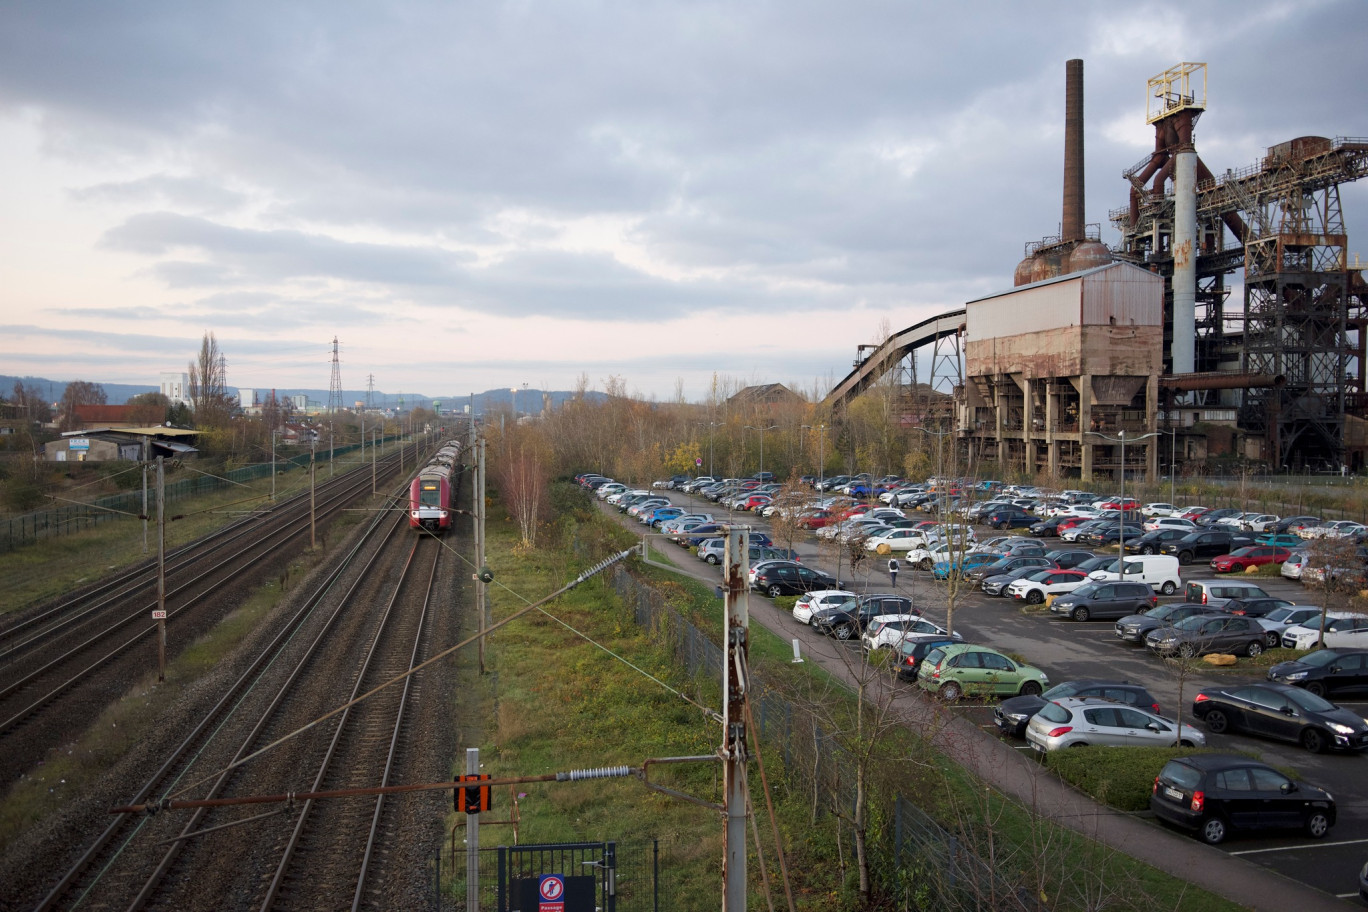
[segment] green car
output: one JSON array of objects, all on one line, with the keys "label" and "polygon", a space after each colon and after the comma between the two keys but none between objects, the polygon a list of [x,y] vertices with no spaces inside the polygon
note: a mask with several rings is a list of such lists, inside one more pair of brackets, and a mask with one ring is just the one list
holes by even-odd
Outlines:
[{"label": "green car", "polygon": [[1020,663],[993,649],[979,645],[957,644],[937,648],[926,655],[919,668],[917,682],[922,689],[934,693],[944,702],[953,703],[966,694],[1008,696],[1040,694],[1048,684],[1047,676],[1040,669]]}]

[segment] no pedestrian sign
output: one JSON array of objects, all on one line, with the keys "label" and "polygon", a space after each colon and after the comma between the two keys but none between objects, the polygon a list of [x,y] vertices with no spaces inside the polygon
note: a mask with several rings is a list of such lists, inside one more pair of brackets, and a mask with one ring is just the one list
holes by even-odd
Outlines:
[{"label": "no pedestrian sign", "polygon": [[563,877],[558,874],[542,875],[539,884],[539,899],[538,912],[564,912],[565,908],[564,896],[565,892],[565,885]]}]

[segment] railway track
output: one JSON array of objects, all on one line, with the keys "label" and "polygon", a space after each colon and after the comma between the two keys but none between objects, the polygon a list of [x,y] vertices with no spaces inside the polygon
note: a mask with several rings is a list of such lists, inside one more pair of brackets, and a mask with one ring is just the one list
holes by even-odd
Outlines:
[{"label": "railway track", "polygon": [[[10,781],[91,722],[134,681],[146,676],[155,655],[156,623],[149,619],[155,600],[156,566],[123,573],[115,581],[35,615],[36,621],[14,624],[0,636],[0,775]],[[310,525],[308,495],[302,494],[266,513],[178,550],[167,576],[168,639],[174,649],[190,644],[225,617],[254,583],[275,577],[306,544]],[[320,486],[316,515],[324,525],[370,491],[370,472],[355,469]],[[400,459],[395,453],[387,459],[386,474],[393,475]]]},{"label": "railway track", "polygon": [[[38,904],[37,909],[242,908],[394,908],[393,902],[367,888],[377,869],[377,847],[392,845],[388,830],[394,820],[385,803],[372,797],[298,806],[265,820],[233,807],[179,814],[116,818],[85,849]],[[137,790],[134,804],[165,796],[249,754],[339,704],[422,661],[432,617],[433,584],[444,548],[435,539],[410,535],[402,515],[376,518],[359,540],[189,734]],[[380,784],[391,778],[405,749],[415,682],[409,678],[243,766],[216,775],[191,789],[193,797]]]}]

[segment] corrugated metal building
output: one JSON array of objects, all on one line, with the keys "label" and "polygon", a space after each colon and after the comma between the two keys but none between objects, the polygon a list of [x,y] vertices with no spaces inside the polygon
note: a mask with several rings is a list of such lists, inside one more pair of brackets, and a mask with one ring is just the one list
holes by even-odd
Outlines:
[{"label": "corrugated metal building", "polygon": [[[1022,286],[966,303],[965,398],[961,423],[979,459],[997,460],[1003,468],[1091,480],[1095,471],[1120,472],[1120,445],[1106,437],[1137,437],[1155,430],[1158,407],[1158,378],[1162,366],[1164,281],[1160,276],[1128,263],[1115,263]],[[1126,445],[1126,471],[1152,475],[1157,465],[1153,438]]]}]

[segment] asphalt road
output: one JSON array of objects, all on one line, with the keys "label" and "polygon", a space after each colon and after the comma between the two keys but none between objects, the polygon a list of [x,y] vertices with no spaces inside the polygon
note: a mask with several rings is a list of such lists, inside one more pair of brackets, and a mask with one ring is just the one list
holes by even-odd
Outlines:
[{"label": "asphalt road", "polygon": [[[1300,778],[1329,790],[1336,799],[1338,819],[1326,840],[1311,840],[1298,833],[1232,837],[1220,848],[1358,905],[1358,873],[1368,856],[1368,762],[1362,754],[1311,754],[1298,746],[1238,735],[1206,735],[1212,749],[1254,752],[1270,765],[1295,771]],[[1143,683],[1160,701],[1165,715],[1172,718],[1178,705],[1179,679],[1171,664],[1115,637],[1112,620],[1077,622],[1039,613],[1023,614],[1014,602],[976,592],[958,601],[953,627],[969,641],[1011,652],[1047,672],[1051,684],[1090,676]],[[904,564],[897,581],[897,593],[910,596],[928,618],[944,624],[945,596],[929,572],[913,570]],[[1223,686],[1264,678],[1263,670],[1244,672],[1237,669],[1212,673],[1200,668],[1183,680],[1183,720],[1203,729],[1190,714],[1192,695],[1204,686]],[[842,568],[845,587],[856,591],[892,591],[884,557],[866,562],[867,573]],[[1257,581],[1269,594],[1303,604],[1317,604],[1315,594],[1294,581],[1262,577]],[[995,730],[991,704],[965,705],[954,709],[987,730]],[[834,574],[835,564],[822,558],[814,541],[796,546],[803,563]],[[714,504],[670,491],[673,501],[718,515],[727,514]],[[1196,564],[1181,569],[1184,580],[1215,577],[1207,566]],[[720,580],[720,571],[699,561],[697,569],[703,579]],[[768,530],[765,519],[734,513],[735,520]],[[1342,706],[1368,716],[1368,702],[1340,702]],[[692,572],[693,557],[682,550],[676,562]],[[1012,744],[1031,763],[1029,746],[1023,741]],[[807,630],[794,622],[795,635]],[[1181,593],[1160,602],[1181,600]],[[854,641],[844,647],[859,649]]]}]

